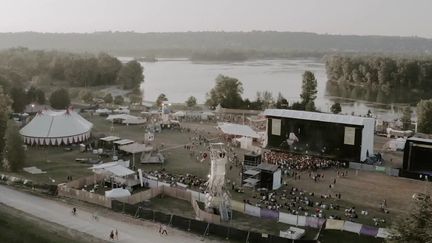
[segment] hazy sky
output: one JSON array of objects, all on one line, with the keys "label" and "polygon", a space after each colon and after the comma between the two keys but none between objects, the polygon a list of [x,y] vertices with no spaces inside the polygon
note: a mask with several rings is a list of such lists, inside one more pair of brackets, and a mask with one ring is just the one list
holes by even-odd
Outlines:
[{"label": "hazy sky", "polygon": [[41,32],[74,32],[117,31],[156,32],[187,31],[243,31],[258,30],[299,31],[338,34],[381,35],[394,35],[432,37],[432,0],[35,0],[34,0],[0,0],[0,32],[36,31]]}]

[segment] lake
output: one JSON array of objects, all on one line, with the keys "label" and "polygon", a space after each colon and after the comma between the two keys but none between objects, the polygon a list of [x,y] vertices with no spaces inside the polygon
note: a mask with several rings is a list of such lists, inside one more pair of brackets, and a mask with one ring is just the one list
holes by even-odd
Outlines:
[{"label": "lake", "polygon": [[[340,97],[332,95],[328,92],[326,72],[324,63],[316,59],[289,59],[267,60],[258,60],[235,63],[196,63],[192,62],[187,59],[161,59],[153,63],[141,62],[144,68],[145,82],[141,85],[144,92],[144,100],[155,101],[160,93],[164,93],[171,103],[183,103],[190,96],[194,96],[198,99],[198,103],[204,103],[206,94],[215,84],[215,78],[220,74],[236,78],[242,82],[244,91],[243,98],[255,99],[257,91],[263,91],[267,90],[273,93],[274,98],[280,92],[291,103],[299,100],[299,95],[301,91],[302,75],[306,69],[313,72],[318,81],[318,92],[316,101],[316,105],[320,110],[328,112],[331,105],[336,101],[341,103],[342,107],[342,112],[348,114],[354,113],[362,115],[366,114],[369,109],[374,113],[386,119],[391,119],[399,116],[400,106],[391,104],[386,104],[378,102],[362,101],[352,99],[346,96]],[[119,58],[124,62],[132,58]]]}]

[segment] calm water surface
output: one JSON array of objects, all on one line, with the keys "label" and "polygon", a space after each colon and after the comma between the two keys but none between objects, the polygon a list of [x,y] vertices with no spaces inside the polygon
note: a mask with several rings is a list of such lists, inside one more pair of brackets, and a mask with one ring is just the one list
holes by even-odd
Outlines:
[{"label": "calm water surface", "polygon": [[[261,60],[250,61],[238,63],[195,63],[185,59],[161,59],[157,62],[153,63],[142,62],[144,69],[145,80],[141,87],[144,91],[144,99],[150,101],[154,101],[160,93],[165,93],[171,103],[182,103],[190,96],[195,96],[199,103],[204,103],[207,92],[214,86],[216,77],[220,74],[237,78],[243,83],[243,98],[256,99],[256,92],[267,90],[273,93],[274,98],[280,92],[291,103],[299,100],[299,96],[301,89],[302,74],[307,70],[312,71],[315,75],[318,81],[318,90],[316,106],[323,111],[329,111],[329,107],[336,101],[342,103],[343,113],[350,114],[353,112],[356,114],[366,114],[369,109],[375,114],[386,119],[398,117],[400,107],[396,105],[354,100],[329,95],[326,91],[326,85],[327,81],[324,63],[316,59],[305,59]],[[124,62],[132,58],[119,58]]]}]

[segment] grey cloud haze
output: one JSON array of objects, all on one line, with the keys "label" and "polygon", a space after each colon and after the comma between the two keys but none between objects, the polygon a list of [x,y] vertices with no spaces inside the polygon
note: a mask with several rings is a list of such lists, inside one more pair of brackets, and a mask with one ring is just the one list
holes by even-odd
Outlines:
[{"label": "grey cloud haze", "polygon": [[378,35],[391,35],[432,37],[431,27],[432,17],[429,12],[432,7],[432,1],[422,0],[296,0],[146,0],[1,0],[0,17],[0,32],[17,32],[26,31],[49,32],[80,32],[113,31],[161,32],[206,31],[247,31],[256,30],[299,31],[336,34]]}]

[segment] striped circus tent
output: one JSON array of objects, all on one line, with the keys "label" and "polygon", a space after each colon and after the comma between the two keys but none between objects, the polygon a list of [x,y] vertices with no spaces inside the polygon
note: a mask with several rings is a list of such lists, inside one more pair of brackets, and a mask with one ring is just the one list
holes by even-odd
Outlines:
[{"label": "striped circus tent", "polygon": [[35,116],[29,123],[20,130],[20,133],[23,137],[25,143],[31,145],[65,145],[84,142],[90,137],[93,124],[85,119],[73,110],[69,109],[67,110],[56,111],[48,110],[39,112]]}]

